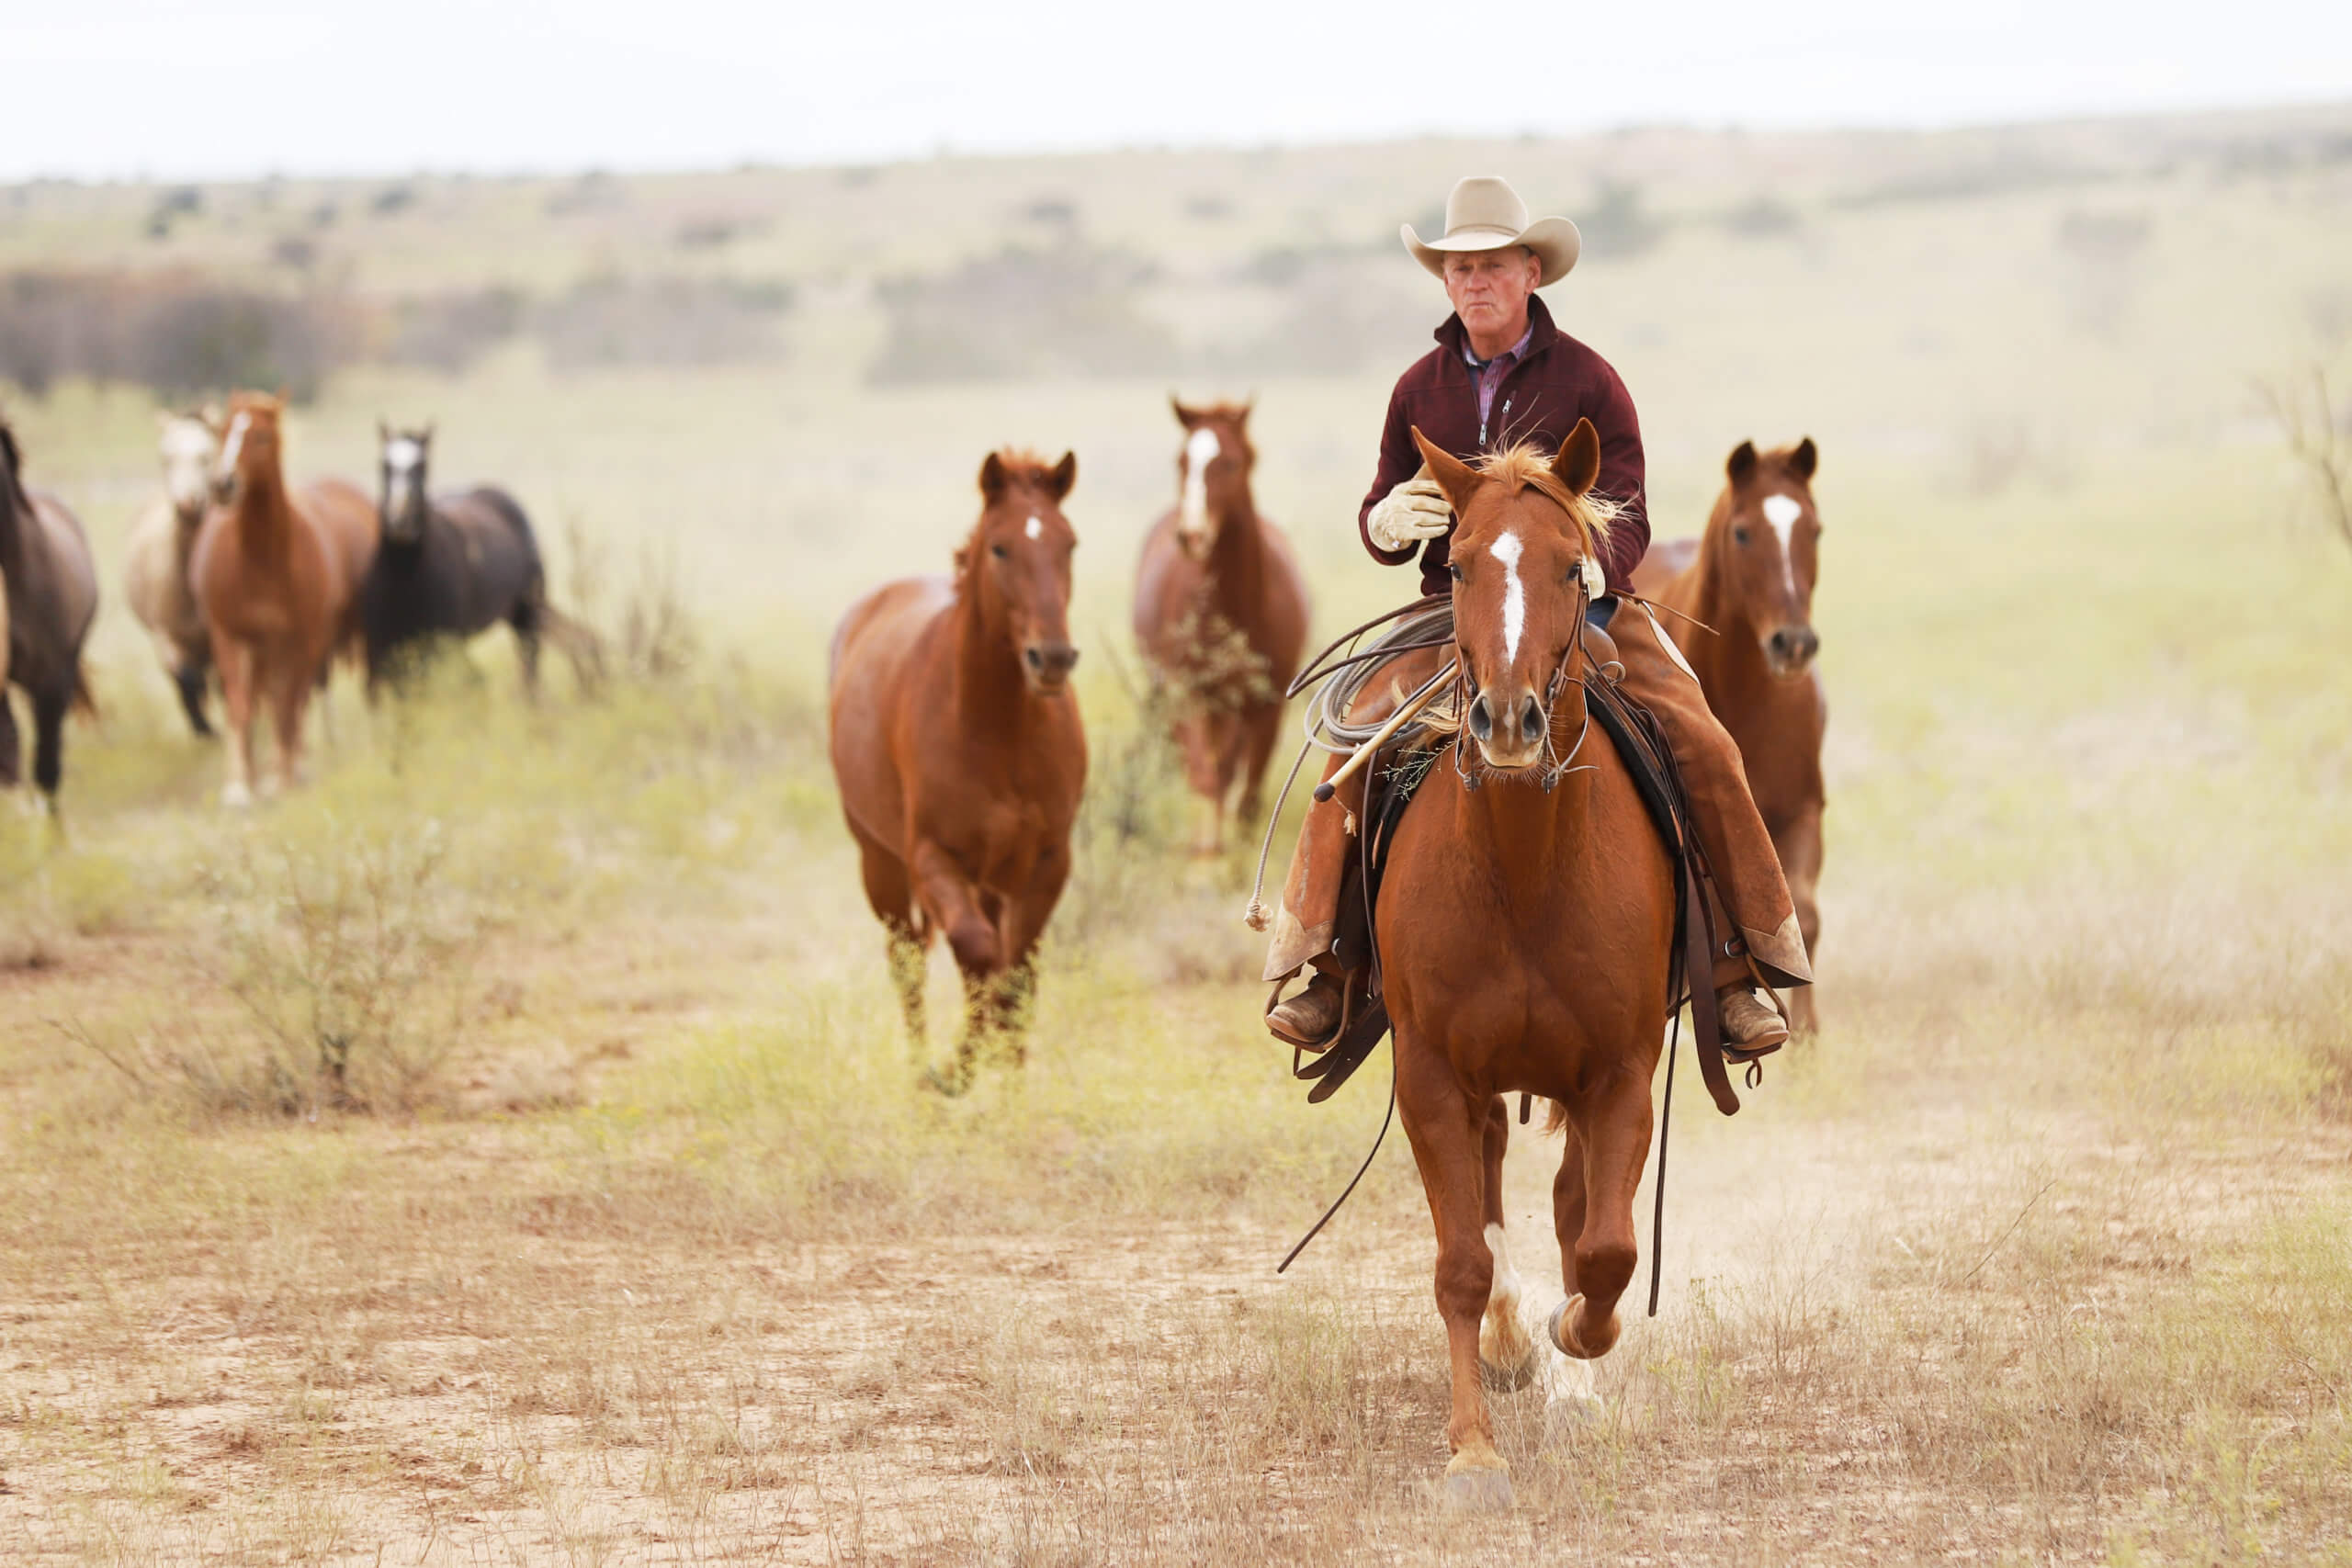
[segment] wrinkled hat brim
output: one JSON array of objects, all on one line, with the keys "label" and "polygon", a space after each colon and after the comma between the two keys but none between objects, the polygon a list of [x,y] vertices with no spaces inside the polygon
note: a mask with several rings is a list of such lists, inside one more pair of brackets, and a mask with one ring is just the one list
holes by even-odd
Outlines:
[{"label": "wrinkled hat brim", "polygon": [[1580,255],[1580,234],[1574,222],[1561,217],[1541,218],[1517,235],[1501,229],[1468,228],[1424,243],[1409,224],[1400,225],[1400,237],[1407,250],[1432,275],[1443,278],[1444,257],[1450,254],[1473,253],[1524,245],[1538,257],[1542,268],[1537,287],[1546,287],[1569,274]]}]

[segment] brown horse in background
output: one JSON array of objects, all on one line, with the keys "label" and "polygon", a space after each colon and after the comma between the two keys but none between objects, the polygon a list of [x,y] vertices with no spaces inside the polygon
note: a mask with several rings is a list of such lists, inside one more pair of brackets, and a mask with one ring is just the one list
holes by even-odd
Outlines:
[{"label": "brown horse in background", "polygon": [[[1727,481],[1701,539],[1653,544],[1634,576],[1636,591],[1699,623],[1681,641],[1711,708],[1739,747],[1752,794],[1781,861],[1808,955],[1817,954],[1824,792],[1821,760],[1826,716],[1826,695],[1815,660],[1820,642],[1811,620],[1821,527],[1810,485],[1817,468],[1816,446],[1807,437],[1794,446],[1761,453],[1744,440],[1726,461]],[[1815,987],[1790,992],[1791,1026],[1802,1033],[1818,1029]]]},{"label": "brown horse in background", "polygon": [[1260,813],[1263,776],[1279,732],[1286,688],[1299,667],[1309,615],[1308,596],[1285,535],[1257,513],[1249,483],[1256,455],[1246,432],[1250,404],[1193,407],[1170,400],[1187,436],[1179,456],[1180,502],[1148,531],[1138,562],[1133,626],[1160,690],[1175,698],[1174,736],[1183,756],[1188,786],[1207,807],[1195,842],[1196,852],[1214,856],[1221,848],[1226,815],[1237,777],[1242,785],[1237,812],[1246,825]]},{"label": "brown horse in background", "polygon": [[926,1068],[925,1082],[949,1095],[968,1088],[982,1040],[1002,1039],[1017,1066],[1036,945],[1070,871],[1069,840],[1087,770],[1086,740],[1069,675],[1079,657],[1067,634],[1074,533],[1059,508],[1076,479],[1074,454],[1049,468],[1023,453],[990,453],[979,472],[984,508],[956,557],[955,576],[899,579],[858,600],[838,626],[830,652],[830,749],[845,818],[860,851],[865,895],[888,934],[890,968],[919,1054],[923,1049],[923,959],[934,931],[944,931],[966,983],[967,1017],[955,1067],[945,1074]]},{"label": "brown horse in background", "polygon": [[93,707],[80,657],[99,601],[94,559],[78,520],[54,495],[28,491],[22,481],[22,457],[12,428],[0,420],[0,785],[15,786],[21,773],[20,740],[6,687],[13,683],[30,698],[35,731],[34,779],[53,818],[62,774],[63,721],[72,706]]},{"label": "brown horse in background", "polygon": [[323,683],[336,651],[358,652],[355,592],[373,559],[379,533],[376,508],[359,490],[341,480],[325,479],[289,492],[282,472],[281,400],[256,393],[238,393],[231,399],[216,482],[219,502],[206,518],[190,558],[190,578],[204,615],[224,694],[229,743],[223,805],[244,807],[253,798],[251,731],[257,703],[268,705],[277,739],[277,785],[300,782],[303,722],[313,687]]},{"label": "brown horse in background", "polygon": [[1581,420],[1554,460],[1521,446],[1466,466],[1416,434],[1428,468],[1454,509],[1452,596],[1464,711],[1395,832],[1375,923],[1386,1005],[1394,1026],[1397,1102],[1437,1229],[1436,1298],[1448,1332],[1452,1377],[1448,1495],[1465,1505],[1508,1506],[1512,1494],[1482,1391],[1481,1360],[1501,1379],[1566,1372],[1532,1337],[1505,1248],[1501,1180],[1511,1091],[1550,1098],[1567,1138],[1553,1193],[1567,1301],[1554,1316],[1550,1345],[1581,1362],[1607,1353],[1619,1335],[1616,1303],[1634,1275],[1638,1249],[1631,1209],[1652,1135],[1651,1086],[1668,1013],[1677,904],[1672,866],[1627,770],[1608,740],[1587,730],[1584,560],[1604,537],[1608,513],[1589,499],[1600,456],[1594,426]]}]

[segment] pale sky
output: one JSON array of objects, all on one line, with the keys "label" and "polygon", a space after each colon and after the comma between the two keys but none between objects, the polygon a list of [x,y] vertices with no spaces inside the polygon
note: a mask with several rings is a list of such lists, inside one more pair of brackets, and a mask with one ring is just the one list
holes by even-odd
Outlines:
[{"label": "pale sky", "polygon": [[1588,130],[1644,122],[1773,128],[1956,125],[2125,112],[2352,100],[2352,4],[2286,0],[2120,5],[2063,0],[1980,0],[1928,6],[1895,0],[1616,0],[1610,6],[1152,0],[747,4],[736,0],[62,0],[0,18],[0,176],[203,178],[447,171],[555,172],[853,162],[928,154],[1368,140],[1417,134]]}]

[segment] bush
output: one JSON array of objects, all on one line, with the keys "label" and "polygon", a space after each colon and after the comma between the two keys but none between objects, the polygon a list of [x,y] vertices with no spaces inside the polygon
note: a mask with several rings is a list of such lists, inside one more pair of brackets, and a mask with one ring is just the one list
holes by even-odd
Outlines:
[{"label": "bush", "polygon": [[1010,247],[994,255],[968,261],[949,273],[886,281],[879,293],[890,321],[888,335],[869,376],[876,385],[1011,379],[1061,376],[1094,377],[1170,372],[1179,366],[1178,349],[1167,330],[1137,310],[1132,292],[1152,277],[1148,267],[1115,254],[1069,243],[1046,251]]},{"label": "bush", "polygon": [[784,350],[775,324],[792,303],[791,290],[780,283],[750,284],[728,279],[674,276],[639,281],[608,276],[584,281],[540,310],[534,326],[551,365],[561,369],[616,365],[691,366],[766,361],[780,357]]},{"label": "bush", "polygon": [[67,376],[130,382],[174,400],[237,386],[285,387],[298,402],[314,399],[327,373],[354,355],[358,339],[356,315],[346,300],[328,294],[275,294],[210,282],[185,273],[145,275],[26,271],[0,279],[0,373],[37,395]]}]

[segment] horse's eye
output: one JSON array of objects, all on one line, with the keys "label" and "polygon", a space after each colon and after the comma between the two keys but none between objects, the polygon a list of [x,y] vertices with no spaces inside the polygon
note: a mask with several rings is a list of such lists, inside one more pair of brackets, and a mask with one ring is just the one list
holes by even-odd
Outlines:
[{"label": "horse's eye", "polygon": [[1458,564],[1449,563],[1449,570],[1453,581],[1459,582],[1465,581],[1462,570]]},{"label": "horse's eye", "polygon": [[1735,542],[1743,546],[1748,543],[1750,538],[1749,530],[1743,526],[1734,528],[1734,535]]},{"label": "horse's eye", "polygon": [[1001,544],[995,544],[990,547],[990,555],[996,558],[1002,559],[1009,558],[1009,551],[1006,547]]}]

